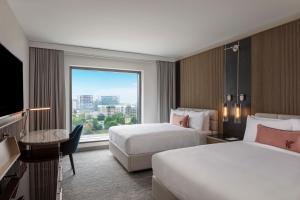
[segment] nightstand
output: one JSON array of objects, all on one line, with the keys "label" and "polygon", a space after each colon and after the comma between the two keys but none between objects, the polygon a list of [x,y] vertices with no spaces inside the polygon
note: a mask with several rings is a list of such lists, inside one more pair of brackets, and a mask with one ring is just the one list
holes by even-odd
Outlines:
[{"label": "nightstand", "polygon": [[207,144],[221,143],[226,142],[240,141],[240,139],[236,138],[229,137],[225,137],[221,134],[215,134],[213,135],[209,135],[205,138],[207,138]]}]

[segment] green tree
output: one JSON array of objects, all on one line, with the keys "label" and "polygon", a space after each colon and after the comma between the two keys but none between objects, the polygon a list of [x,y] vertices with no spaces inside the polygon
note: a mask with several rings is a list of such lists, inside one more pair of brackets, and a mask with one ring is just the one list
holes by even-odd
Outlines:
[{"label": "green tree", "polygon": [[98,121],[104,121],[105,119],[105,115],[103,114],[99,114],[97,117]]},{"label": "green tree", "polygon": [[80,115],[73,114],[72,117],[72,124],[73,128],[77,126],[77,125],[84,124],[85,122],[85,115],[83,114],[78,114]]},{"label": "green tree", "polygon": [[106,117],[104,123],[104,125],[105,129],[109,129],[110,127],[115,126],[121,124],[125,124],[125,115],[124,117],[123,113],[117,113],[115,114],[114,114],[111,116]]},{"label": "green tree", "polygon": [[131,116],[131,124],[137,124],[137,119],[134,115],[132,118]]},{"label": "green tree", "polygon": [[101,124],[100,126],[98,119],[97,118],[93,118],[92,121],[94,131],[95,130],[102,130],[103,128]]}]

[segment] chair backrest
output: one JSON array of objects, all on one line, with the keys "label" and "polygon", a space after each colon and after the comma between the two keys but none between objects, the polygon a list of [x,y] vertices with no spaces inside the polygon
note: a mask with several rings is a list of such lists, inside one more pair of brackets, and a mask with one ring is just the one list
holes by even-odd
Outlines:
[{"label": "chair backrest", "polygon": [[72,138],[80,127],[81,127],[81,124],[77,125],[69,135],[70,138]]},{"label": "chair backrest", "polygon": [[81,134],[83,129],[83,125],[79,125],[77,126],[76,126],[70,135],[70,139],[66,142],[62,143],[61,148],[63,154],[65,155],[73,153],[76,151],[78,146]]}]

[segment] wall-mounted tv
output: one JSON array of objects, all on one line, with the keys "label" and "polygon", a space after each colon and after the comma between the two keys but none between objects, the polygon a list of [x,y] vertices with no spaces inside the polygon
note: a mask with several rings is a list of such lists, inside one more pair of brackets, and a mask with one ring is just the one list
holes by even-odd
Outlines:
[{"label": "wall-mounted tv", "polygon": [[23,63],[0,43],[0,117],[16,113],[23,110]]}]

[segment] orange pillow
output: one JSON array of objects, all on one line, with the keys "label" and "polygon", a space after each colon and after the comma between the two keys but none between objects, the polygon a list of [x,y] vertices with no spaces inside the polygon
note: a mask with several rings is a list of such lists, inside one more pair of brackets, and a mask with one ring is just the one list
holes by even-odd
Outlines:
[{"label": "orange pillow", "polygon": [[171,124],[187,128],[189,127],[189,117],[187,114],[186,116],[173,114],[171,122]]},{"label": "orange pillow", "polygon": [[276,129],[267,127],[262,125],[258,125],[257,127],[257,131],[256,142],[273,146],[292,151],[300,153],[300,131],[292,131]]}]

